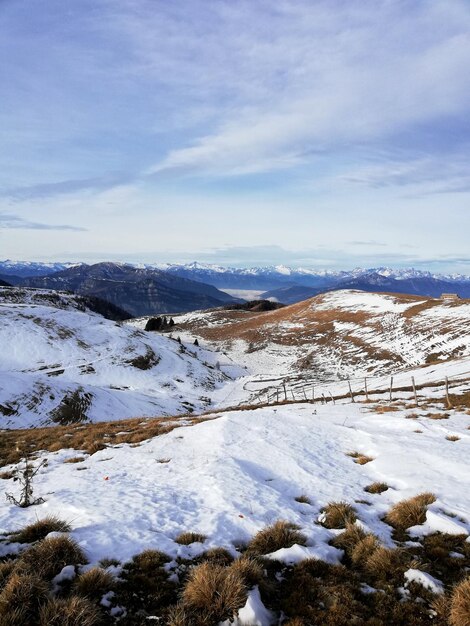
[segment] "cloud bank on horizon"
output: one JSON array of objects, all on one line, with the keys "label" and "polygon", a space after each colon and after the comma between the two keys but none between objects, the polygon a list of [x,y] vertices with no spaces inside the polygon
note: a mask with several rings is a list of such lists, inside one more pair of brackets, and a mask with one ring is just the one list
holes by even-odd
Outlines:
[{"label": "cloud bank on horizon", "polygon": [[384,264],[470,272],[468,237],[470,230],[470,5],[464,0],[281,0],[275,3],[264,0],[183,0],[174,4],[161,0],[79,0],[72,3],[4,0],[0,7],[0,77],[2,85],[0,108],[0,257],[152,261],[200,260],[239,265],[282,263],[335,267]]}]

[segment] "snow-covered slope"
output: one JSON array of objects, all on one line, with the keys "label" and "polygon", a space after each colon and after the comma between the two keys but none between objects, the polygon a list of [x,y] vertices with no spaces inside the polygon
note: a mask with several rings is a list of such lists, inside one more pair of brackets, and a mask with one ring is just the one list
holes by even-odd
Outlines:
[{"label": "snow-covered slope", "polygon": [[144,415],[171,415],[205,407],[210,401],[209,397],[215,388],[222,386],[227,376],[215,368],[216,356],[194,346],[187,348],[175,340],[110,321],[95,313],[77,310],[75,297],[63,294],[60,301],[63,308],[32,303],[27,299],[23,303],[0,301],[0,427],[16,428],[42,425],[66,420],[83,419],[98,421]]},{"label": "snow-covered slope", "polygon": [[[249,373],[282,376],[302,374],[316,380],[324,380],[390,373],[415,366],[470,354],[470,300],[446,301],[400,295],[376,294],[350,290],[344,290],[321,295],[303,302],[266,313],[218,310],[192,313],[175,317],[178,330],[186,338],[199,337],[201,344],[224,351],[237,362],[248,367]],[[133,321],[138,325],[144,321]]]},{"label": "snow-covered slope", "polygon": [[[187,557],[215,546],[224,546],[236,555],[234,546],[249,539],[258,530],[278,519],[286,519],[299,525],[308,538],[308,545],[281,551],[276,558],[295,561],[313,556],[337,563],[342,553],[328,544],[338,531],[327,530],[317,523],[321,508],[331,501],[345,500],[355,506],[361,526],[376,533],[385,544],[391,545],[391,528],[381,520],[391,504],[424,491],[432,491],[438,498],[428,511],[426,523],[410,531],[417,536],[437,531],[459,534],[470,533],[470,474],[466,469],[470,443],[469,418],[463,411],[453,410],[447,412],[448,419],[429,419],[427,409],[399,408],[392,412],[380,413],[369,405],[346,404],[302,404],[229,412],[193,426],[183,426],[134,448],[126,444],[112,445],[77,464],[63,463],[78,453],[70,449],[42,455],[49,460],[35,481],[35,493],[47,497],[44,504],[23,510],[0,500],[0,531],[12,530],[47,514],[56,514],[74,524],[74,535],[94,563],[104,557],[125,560],[147,548],[159,549],[173,556]],[[181,546],[173,541],[181,531],[195,531],[207,536],[207,542]],[[363,487],[377,481],[385,482],[390,488],[381,495],[366,494]],[[348,453],[354,451],[370,456],[371,461],[364,465],[356,464]],[[308,496],[310,503],[299,503],[294,499],[301,495]],[[6,488],[15,491],[11,481],[5,481]],[[448,440],[448,436],[459,437],[457,441]]]}]

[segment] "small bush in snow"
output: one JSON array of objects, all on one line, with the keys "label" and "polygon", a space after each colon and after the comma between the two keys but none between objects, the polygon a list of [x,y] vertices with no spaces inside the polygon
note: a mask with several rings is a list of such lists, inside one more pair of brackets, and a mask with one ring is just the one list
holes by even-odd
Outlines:
[{"label": "small bush in snow", "polygon": [[374,494],[379,494],[384,492],[388,490],[389,486],[385,483],[381,482],[374,482],[364,488],[364,491]]},{"label": "small bush in snow", "polygon": [[67,565],[75,565],[87,563],[87,559],[77,542],[65,535],[45,538],[22,553],[17,563],[17,567],[20,571],[24,571],[30,573],[34,573],[46,580],[50,580],[60,572]]},{"label": "small bush in snow", "polygon": [[3,626],[25,626],[29,624],[33,625],[37,623],[38,615],[40,604],[46,600],[48,596],[48,586],[42,579],[34,574],[24,573],[12,573],[0,594],[0,624]]},{"label": "small bush in snow", "polygon": [[72,529],[69,524],[61,520],[55,516],[51,515],[26,526],[19,531],[10,534],[11,541],[22,543],[32,543],[44,539],[50,532],[68,532]]},{"label": "small bush in snow", "polygon": [[262,555],[277,551],[282,548],[288,548],[295,544],[306,545],[306,537],[299,531],[299,527],[287,521],[279,520],[272,525],[260,530],[249,543],[247,547],[247,553]]},{"label": "small bush in snow", "polygon": [[206,536],[202,534],[194,532],[183,532],[176,537],[174,541],[181,545],[189,545],[196,542],[200,543],[204,543]]},{"label": "small bush in snow", "polygon": [[90,599],[99,600],[108,592],[112,590],[115,586],[115,581],[113,577],[110,573],[99,567],[94,567],[79,576],[74,582],[73,587],[74,592],[79,596],[85,597]]},{"label": "small bush in snow", "polygon": [[427,507],[435,501],[436,497],[431,493],[422,493],[409,499],[400,501],[391,508],[384,518],[387,523],[399,530],[405,530],[410,527],[425,523],[426,517]]},{"label": "small bush in snow", "polygon": [[327,528],[346,528],[347,524],[353,524],[357,518],[354,508],[346,502],[340,501],[338,502],[330,502],[323,510],[320,519],[323,526]]}]

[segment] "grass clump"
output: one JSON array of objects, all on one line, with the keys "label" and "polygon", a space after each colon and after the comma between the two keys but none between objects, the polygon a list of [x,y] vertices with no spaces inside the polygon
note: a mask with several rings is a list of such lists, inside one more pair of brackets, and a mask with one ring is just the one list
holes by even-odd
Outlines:
[{"label": "grass clump", "polygon": [[85,457],[81,456],[75,456],[64,460],[63,462],[67,464],[72,464],[79,463],[85,461]]},{"label": "grass clump", "polygon": [[14,572],[9,578],[0,594],[0,626],[23,626],[36,624],[37,622],[40,604],[46,600],[48,596],[48,584],[35,574],[21,573]]},{"label": "grass clump", "polygon": [[389,486],[385,483],[381,482],[374,482],[364,488],[364,489],[367,493],[376,494],[380,494],[388,490]]},{"label": "grass clump", "polygon": [[335,537],[331,543],[333,546],[339,549],[344,550],[347,555],[350,555],[355,546],[366,537],[365,531],[359,526],[353,523],[347,523],[345,531]]},{"label": "grass clump", "polygon": [[263,579],[263,574],[264,574],[262,565],[255,559],[249,556],[244,555],[234,561],[230,566],[230,570],[240,577],[248,587],[252,587],[261,583]]},{"label": "grass clump", "polygon": [[337,502],[331,502],[324,508],[320,517],[321,524],[325,527],[330,529],[345,528],[349,524],[353,524],[356,522],[357,518],[355,510],[351,505],[342,501]]},{"label": "grass clump", "polygon": [[435,501],[436,497],[431,493],[422,493],[409,499],[400,501],[389,510],[384,519],[386,522],[396,529],[404,531],[410,527],[425,523],[426,517],[427,507]]},{"label": "grass clump", "polygon": [[194,532],[183,532],[176,537],[174,541],[181,545],[189,545],[193,543],[204,543],[206,539],[206,536],[202,534]]},{"label": "grass clump", "polygon": [[453,442],[461,440],[460,439],[460,437],[456,435],[447,435],[446,438],[446,440]]},{"label": "grass clump", "polygon": [[299,527],[292,523],[282,520],[278,520],[273,524],[259,531],[248,544],[247,549],[247,554],[262,555],[271,553],[283,548],[289,548],[295,544],[306,545],[306,537],[299,531]]},{"label": "grass clump", "polygon": [[360,465],[364,465],[374,460],[374,458],[356,451],[355,452],[351,452],[347,453],[347,456],[349,456],[354,459],[354,462]]},{"label": "grass clump", "polygon": [[12,541],[19,543],[33,543],[42,540],[51,532],[70,532],[72,526],[55,516],[51,515],[26,526],[22,529],[10,535]]},{"label": "grass clump", "polygon": [[310,504],[311,504],[311,501],[309,497],[303,494],[302,495],[295,497],[295,501],[299,503]]},{"label": "grass clump", "polygon": [[203,553],[200,557],[202,561],[208,561],[222,565],[229,565],[235,560],[229,551],[225,549],[220,547],[215,547],[217,548],[212,548]]},{"label": "grass clump", "polygon": [[203,616],[206,623],[211,624],[233,618],[241,607],[245,604],[247,596],[247,587],[243,579],[238,571],[214,563],[206,562],[193,569],[190,574],[182,595],[182,602],[184,607],[197,616]]},{"label": "grass clump", "polygon": [[39,626],[97,626],[102,623],[100,611],[89,600],[79,597],[73,596],[66,599],[58,598],[51,599],[40,608],[39,615]]},{"label": "grass clump", "polygon": [[22,553],[17,562],[17,569],[22,572],[35,573],[45,580],[50,580],[59,573],[67,565],[87,564],[87,558],[77,543],[69,537],[65,535],[43,539]]},{"label": "grass clump", "polygon": [[371,552],[367,555],[367,550],[364,550],[363,558],[365,557],[363,564],[364,570],[376,579],[382,581],[393,580],[401,580],[405,569],[403,565],[402,552],[398,549],[392,549],[375,545],[375,550],[371,539],[368,546],[363,545],[363,548],[370,548]]},{"label": "grass clump", "polygon": [[467,577],[454,588],[451,596],[449,622],[453,626],[468,626],[470,623],[470,577]]},{"label": "grass clump", "polygon": [[73,585],[73,590],[78,596],[87,598],[93,600],[99,600],[108,592],[114,589],[115,585],[114,577],[107,571],[99,567],[94,567],[79,576],[75,581]]}]

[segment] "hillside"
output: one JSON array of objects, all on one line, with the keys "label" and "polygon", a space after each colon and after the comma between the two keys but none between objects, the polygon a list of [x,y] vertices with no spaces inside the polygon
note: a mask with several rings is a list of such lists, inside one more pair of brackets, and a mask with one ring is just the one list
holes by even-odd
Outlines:
[{"label": "hillside", "polygon": [[223,385],[227,375],[213,368],[217,357],[204,350],[193,347],[189,350],[174,339],[144,332],[106,319],[99,314],[83,309],[83,300],[67,294],[35,293],[21,303],[0,300],[0,428],[25,427],[67,422],[117,420],[140,415],[169,415],[203,409],[209,402],[214,389]]},{"label": "hillside", "polygon": [[[189,340],[197,336],[201,344],[224,352],[238,363],[246,366],[251,374],[271,374],[278,377],[300,373],[317,381],[388,373],[428,363],[470,354],[470,302],[465,300],[447,302],[404,295],[376,294],[346,290],[323,294],[306,301],[266,313],[221,310],[192,313],[176,317],[177,331]],[[134,321],[138,325],[145,323]]]},{"label": "hillside", "polygon": [[219,306],[227,302],[235,302],[234,298],[210,285],[172,276],[162,271],[153,269],[139,269],[132,266],[114,263],[99,263],[91,266],[83,265],[73,267],[45,276],[22,279],[22,286],[60,290],[68,290],[78,294],[98,297],[120,307],[134,316],[187,311]]},{"label": "hillside", "polygon": [[[37,462],[46,461],[34,481],[35,495],[45,502],[22,510],[0,499],[0,554],[24,569],[38,550],[65,534],[55,533],[31,546],[38,536],[19,529],[53,514],[69,525],[80,550],[47,565],[51,572],[48,584],[66,598],[82,594],[83,587],[107,623],[131,626],[152,619],[168,625],[218,625],[230,615],[239,615],[239,621],[222,624],[274,626],[284,617],[297,618],[292,624],[359,624],[446,625],[445,611],[456,583],[466,577],[470,563],[470,477],[466,471],[469,443],[468,380],[453,388],[454,408],[445,407],[442,388],[421,392],[419,408],[409,400],[387,403],[299,404],[214,413],[196,422],[175,419],[156,436],[145,436],[153,421],[136,419],[117,434],[113,425],[56,427],[49,432],[11,431],[0,444],[0,461],[5,491],[18,495],[18,486],[13,480],[15,446],[41,448]],[[187,590],[197,571],[202,576],[194,593],[200,604],[193,604]],[[88,569],[98,565],[102,569],[90,576],[93,594],[85,584]],[[168,620],[168,612],[182,616],[183,621]],[[224,585],[225,576],[230,576],[230,593]],[[413,508],[408,500],[422,494]],[[40,538],[49,532],[46,522]]]}]

